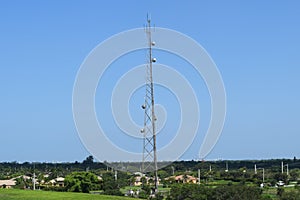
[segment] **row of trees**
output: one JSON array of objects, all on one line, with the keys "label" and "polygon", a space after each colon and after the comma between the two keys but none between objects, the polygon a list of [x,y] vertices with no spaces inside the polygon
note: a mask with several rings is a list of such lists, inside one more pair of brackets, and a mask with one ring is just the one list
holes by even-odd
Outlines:
[{"label": "row of trees", "polygon": [[[174,162],[168,165],[162,169],[169,175],[174,171],[197,171],[199,168],[205,172],[211,167],[216,171],[224,171],[227,163],[229,170],[237,170],[243,168],[250,170],[254,170],[254,164],[261,168],[269,169],[272,173],[277,172],[281,172],[281,161],[289,165],[290,170],[300,168],[300,160],[295,158],[293,159],[283,159],[261,160],[224,161],[210,161],[206,162],[202,161],[180,161]],[[107,166],[103,163],[95,162],[93,156],[89,156],[81,162],[76,161],[67,163],[49,163],[31,162],[33,163],[26,162],[22,163],[12,162],[4,162],[0,163],[0,179],[4,179],[7,175],[8,176],[15,174],[22,174],[30,172],[32,173],[34,169],[38,171],[45,172],[52,172],[56,171],[65,174],[67,174],[73,171],[85,171],[87,168],[91,170],[98,169],[107,169]],[[121,162],[117,165],[123,166],[122,171],[126,171],[127,170],[132,171],[131,165],[135,166],[136,171],[140,170],[141,163],[123,163]]]},{"label": "row of trees", "polygon": [[262,191],[260,188],[241,185],[221,186],[219,186],[215,188],[211,188],[194,184],[175,184],[177,185],[173,185],[171,189],[170,194],[167,199],[170,200],[184,200],[188,199],[207,200],[207,199],[214,200],[242,200],[240,199],[247,200],[258,200],[262,198],[261,193],[262,195]]},{"label": "row of trees", "polygon": [[[263,194],[263,189],[254,186],[238,185],[227,185],[219,186],[212,188],[213,187],[208,187],[192,184],[177,184],[172,186],[170,193],[166,200],[188,200],[192,199],[203,200],[242,200],[272,200],[271,196]],[[277,196],[279,200],[300,200],[300,192],[299,188],[295,189],[297,190],[287,191],[283,188],[278,188],[277,192]]]}]

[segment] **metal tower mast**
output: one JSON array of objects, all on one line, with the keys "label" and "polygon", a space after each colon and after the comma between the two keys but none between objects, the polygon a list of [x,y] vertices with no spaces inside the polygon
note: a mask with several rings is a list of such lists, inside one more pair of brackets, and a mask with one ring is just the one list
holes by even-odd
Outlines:
[{"label": "metal tower mast", "polygon": [[156,129],[155,124],[156,118],[154,108],[154,95],[153,82],[152,67],[152,63],[156,62],[156,58],[152,57],[152,48],[155,44],[151,37],[152,28],[151,25],[151,21],[147,15],[147,25],[145,30],[147,35],[148,43],[147,61],[146,68],[146,82],[145,86],[146,88],[145,101],[142,107],[144,110],[144,128],[140,131],[144,134],[143,143],[143,152],[142,169],[142,173],[148,172],[150,171],[154,171],[154,178],[155,194],[158,190],[158,186],[157,165],[157,161],[156,138]]}]

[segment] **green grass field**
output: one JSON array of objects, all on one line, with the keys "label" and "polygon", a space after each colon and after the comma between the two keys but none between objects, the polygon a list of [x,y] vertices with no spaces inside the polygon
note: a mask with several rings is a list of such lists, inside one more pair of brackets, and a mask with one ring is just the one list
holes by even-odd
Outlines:
[{"label": "green grass field", "polygon": [[28,190],[8,189],[0,189],[0,199],[7,200],[72,200],[76,199],[85,200],[120,200],[133,199],[131,198],[114,196],[110,196],[95,194],[74,193],[68,192],[59,192],[41,191],[35,190],[37,191]]},{"label": "green grass field", "polygon": [[[123,188],[121,188],[121,192],[125,194],[125,193],[131,189],[135,191],[137,190],[141,190],[141,186],[127,186]],[[163,188],[162,186],[158,186],[158,191],[161,192],[169,192],[170,190],[170,188]]]}]

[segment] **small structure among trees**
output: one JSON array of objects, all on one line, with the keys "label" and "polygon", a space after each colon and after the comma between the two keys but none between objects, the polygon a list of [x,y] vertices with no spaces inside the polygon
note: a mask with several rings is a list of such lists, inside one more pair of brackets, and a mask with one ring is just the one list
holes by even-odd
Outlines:
[{"label": "small structure among trees", "polygon": [[197,180],[197,178],[190,175],[183,174],[181,175],[175,176],[171,176],[164,179],[167,181],[174,181],[176,183],[197,183],[198,178]]},{"label": "small structure among trees", "polygon": [[16,181],[14,180],[0,180],[0,188],[11,188],[15,186],[16,185]]}]

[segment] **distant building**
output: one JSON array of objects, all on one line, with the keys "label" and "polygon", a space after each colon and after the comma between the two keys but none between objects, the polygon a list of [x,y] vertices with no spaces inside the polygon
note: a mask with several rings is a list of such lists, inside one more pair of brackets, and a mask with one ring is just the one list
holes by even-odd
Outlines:
[{"label": "distant building", "polygon": [[16,185],[16,181],[14,180],[0,180],[0,188],[11,188],[15,186]]},{"label": "distant building", "polygon": [[[142,176],[136,176],[134,182],[134,186],[141,186],[142,184]],[[147,183],[149,178],[148,177],[144,177],[146,178],[146,181]]]},{"label": "distant building", "polygon": [[177,183],[197,183],[198,178],[197,180],[197,178],[190,175],[180,175],[176,176],[172,176],[165,179],[166,180],[170,180],[170,181],[172,180],[176,182]]},{"label": "distant building", "polygon": [[62,187],[64,187],[64,182],[65,178],[61,177],[57,177],[59,178],[56,178],[56,182],[57,186]]},{"label": "distant building", "polygon": [[[150,177],[150,178],[146,176],[140,176],[135,176],[134,182],[134,186],[140,186],[144,183],[142,183],[142,178],[144,177],[145,179],[146,184],[153,184],[154,182],[154,178]],[[158,178],[158,184],[160,184],[160,178]]]},{"label": "distant building", "polygon": [[61,177],[57,177],[57,178],[50,180],[49,182],[51,186],[64,187],[64,182],[65,178]]},{"label": "distant building", "polygon": [[283,181],[279,181],[279,183],[278,181],[276,185],[279,186],[284,186],[285,185]]}]

